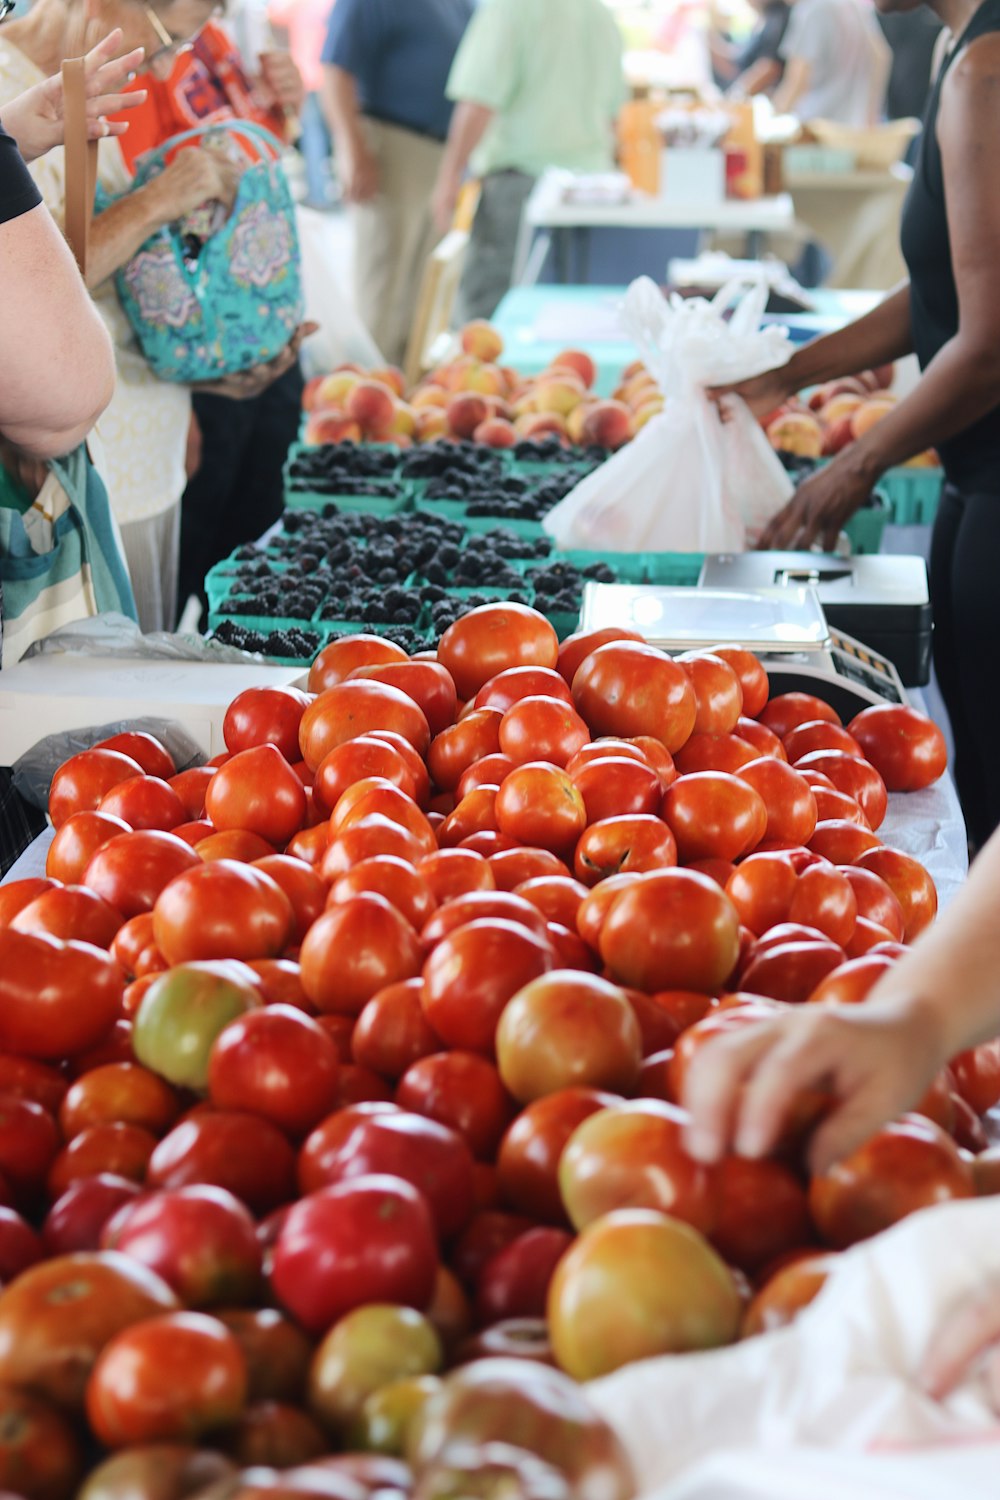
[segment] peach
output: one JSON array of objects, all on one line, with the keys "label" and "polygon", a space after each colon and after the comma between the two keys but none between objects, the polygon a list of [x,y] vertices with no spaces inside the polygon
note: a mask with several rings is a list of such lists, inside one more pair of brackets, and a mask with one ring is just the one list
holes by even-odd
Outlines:
[{"label": "peach", "polygon": [[569,413],[566,419],[567,432],[571,442],[577,445],[583,445],[585,423],[590,412],[596,403],[591,400],[583,400]]},{"label": "peach", "polygon": [[663,399],[662,396],[649,400],[636,409],[633,419],[633,429],[636,434],[653,417],[661,413],[663,409]]},{"label": "peach", "polygon": [[624,390],[621,398],[624,404],[634,411],[651,399],[660,395],[659,387],[651,377],[641,376],[628,383]]},{"label": "peach", "polygon": [[344,406],[353,389],[361,382],[361,377],[354,370],[340,370],[323,377],[316,391],[314,409]]},{"label": "peach", "polygon": [[388,386],[373,380],[362,380],[357,383],[348,395],[345,405],[348,415],[360,424],[366,433],[383,432],[389,429],[393,423],[396,401],[395,395]]},{"label": "peach", "polygon": [[893,411],[897,403],[887,392],[877,397],[872,397],[860,405],[850,418],[854,437],[859,439]]},{"label": "peach", "polygon": [[487,395],[483,398],[491,418],[500,418],[509,422],[511,418],[511,409],[504,397]]},{"label": "peach", "polygon": [[498,367],[491,364],[472,363],[465,371],[461,389],[481,395],[498,396],[505,395],[506,383]]},{"label": "peach", "polygon": [[416,435],[418,442],[423,443],[430,442],[445,436],[448,431],[448,426],[446,414],[441,408],[429,407],[417,412],[416,417]]},{"label": "peach", "polygon": [[316,397],[326,377],[322,376],[315,376],[308,380],[304,386],[302,400],[302,407],[305,412],[312,412],[318,405]]},{"label": "peach", "polygon": [[854,441],[851,416],[849,413],[828,426],[824,437],[822,449],[822,456],[826,457],[833,456],[849,445]]},{"label": "peach", "polygon": [[395,405],[394,414],[390,430],[394,436],[403,435],[409,437],[415,436],[416,430],[416,413],[410,405],[398,400]]},{"label": "peach", "polygon": [[511,448],[517,443],[517,434],[514,427],[510,422],[498,417],[490,417],[475,429],[473,436],[474,441],[495,448]]},{"label": "peach", "polygon": [[823,443],[823,433],[818,420],[808,412],[788,411],[779,416],[768,425],[766,432],[772,447],[779,451],[784,451],[804,457],[817,458],[821,456]]},{"label": "peach", "polygon": [[413,392],[409,399],[409,406],[415,410],[437,408],[442,410],[446,407],[448,399],[447,393],[442,387],[435,385],[422,385]]},{"label": "peach", "polygon": [[555,413],[528,413],[515,419],[514,427],[519,437],[527,439],[555,435],[565,439],[568,435],[566,423],[562,417]]},{"label": "peach", "polygon": [[640,358],[631,362],[622,372],[621,380],[623,384],[627,382],[640,373],[648,373],[645,364]]},{"label": "peach", "polygon": [[475,320],[462,327],[460,338],[462,349],[483,362],[494,363],[499,359],[504,347],[503,338],[491,324],[484,320]]},{"label": "peach", "polygon": [[380,382],[388,386],[400,400],[405,397],[406,389],[405,377],[403,371],[395,366],[386,366],[369,371],[369,378]]},{"label": "peach", "polygon": [[840,394],[854,394],[863,398],[869,394],[864,382],[860,378],[846,377],[820,385],[809,397],[808,406],[813,412],[819,412],[831,399]]},{"label": "peach", "polygon": [[504,379],[506,390],[508,396],[514,392],[521,384],[523,378],[518,371],[509,366],[499,365],[498,368]]},{"label": "peach", "polygon": [[633,434],[632,414],[626,406],[619,402],[606,400],[597,402],[590,411],[584,426],[584,438],[587,443],[610,449],[617,449],[630,440]]},{"label": "peach", "polygon": [[818,413],[819,420],[828,427],[838,423],[842,418],[851,416],[863,402],[861,397],[847,393],[840,393],[824,405]]},{"label": "peach", "polygon": [[596,367],[592,357],[582,350],[568,349],[559,354],[552,363],[554,367],[574,369],[586,388],[591,388],[596,378]]},{"label": "peach", "polygon": [[327,411],[312,413],[307,422],[304,434],[305,444],[324,444],[351,441],[360,443],[362,435],[360,425],[345,414]]},{"label": "peach", "polygon": [[456,436],[464,438],[471,437],[477,427],[488,419],[489,413],[485,402],[480,395],[470,392],[455,395],[446,408],[446,416],[449,430]]},{"label": "peach", "polygon": [[907,461],[904,467],[917,468],[940,468],[940,457],[935,449],[929,449]]},{"label": "peach", "polygon": [[537,412],[533,390],[522,394],[511,401],[510,408],[514,420]]},{"label": "peach", "polygon": [[542,377],[535,388],[534,401],[536,410],[541,413],[554,413],[564,416],[568,415],[584,398],[585,388],[579,379],[568,374],[557,377]]}]

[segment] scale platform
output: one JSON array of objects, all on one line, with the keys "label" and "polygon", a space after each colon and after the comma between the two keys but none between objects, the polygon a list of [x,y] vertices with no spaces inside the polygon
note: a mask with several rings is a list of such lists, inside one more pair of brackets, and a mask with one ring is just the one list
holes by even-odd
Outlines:
[{"label": "scale platform", "polygon": [[907,703],[907,693],[892,661],[828,623],[815,586],[786,584],[743,590],[704,587],[692,588],[587,583],[584,593],[580,629],[587,630],[616,626],[633,629],[669,653],[703,649],[726,642],[742,645],[758,654],[770,677],[772,692],[808,691],[828,702],[845,720],[873,703]]}]

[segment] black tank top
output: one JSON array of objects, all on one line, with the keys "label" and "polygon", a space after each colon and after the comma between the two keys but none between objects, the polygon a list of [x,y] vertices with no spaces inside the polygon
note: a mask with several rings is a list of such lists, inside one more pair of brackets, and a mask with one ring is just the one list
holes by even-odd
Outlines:
[{"label": "black tank top", "polygon": [[[958,333],[959,313],[945,203],[945,188],[937,128],[941,91],[947,72],[958,54],[975,38],[1000,30],[1000,0],[984,0],[958,41],[941,70],[928,102],[920,151],[902,218],[901,248],[910,273],[912,334],[921,369]],[[941,458],[949,481],[967,492],[1000,493],[1000,405],[963,432],[940,445]]]}]

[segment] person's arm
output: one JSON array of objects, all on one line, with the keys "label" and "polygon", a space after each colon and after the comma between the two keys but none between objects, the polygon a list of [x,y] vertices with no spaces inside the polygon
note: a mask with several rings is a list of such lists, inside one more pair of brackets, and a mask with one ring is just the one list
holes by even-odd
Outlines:
[{"label": "person's arm", "polygon": [[355,77],[341,66],[325,63],[320,98],[324,114],[336,145],[335,161],[345,200],[350,203],[363,203],[375,197],[379,190],[378,166],[367,145],[361,125],[358,91]]},{"label": "person's arm", "polygon": [[997,832],[980,853],[965,884],[946,913],[887,974],[860,1005],[806,1005],[709,1045],[699,1051],[688,1073],[683,1101],[691,1114],[687,1147],[700,1161],[717,1161],[729,1148],[749,1157],[765,1156],[774,1148],[800,1091],[821,1088],[833,1101],[810,1144],[811,1170],[822,1173],[920,1100],[936,1073],[958,1053],[1000,1033],[1000,836]]},{"label": "person's arm", "polygon": [[[119,92],[129,75],[140,67],[144,56],[142,47],[118,57],[123,33],[117,27],[85,56],[85,66],[88,135],[91,140],[124,134],[128,128],[128,121],[108,119],[110,115],[142,105],[146,98],[146,90]],[[21,94],[5,105],[3,113],[4,127],[15,140],[25,162],[33,161],[64,142],[65,128],[62,76],[58,73]]]},{"label": "person's arm", "polygon": [[950,72],[943,92],[937,127],[946,192],[946,210],[959,308],[959,329],[927,366],[918,385],[883,421],[800,487],[794,499],[764,533],[760,544],[769,547],[808,546],[818,534],[829,545],[846,519],[865,501],[875,483],[888,469],[963,432],[1000,405],[1000,303],[996,295],[996,258],[1000,244],[1000,203],[994,189],[994,173],[989,144],[1000,130],[1000,36],[990,35],[975,42]]},{"label": "person's arm", "polygon": [[812,63],[802,56],[789,56],[786,62],[783,78],[773,97],[773,103],[776,114],[795,114],[798,103],[806,94],[809,88],[812,76]]},{"label": "person's arm", "polygon": [[46,207],[39,206],[0,225],[0,263],[3,267],[3,316],[0,320],[0,434],[23,453],[44,461],[70,452],[83,440],[112,397],[115,378],[114,354],[109,335],[85,288],[71,253]]},{"label": "person's arm", "polygon": [[763,93],[770,93],[782,80],[782,64],[774,57],[760,57],[734,80],[730,92],[734,95],[740,95],[747,98]]},{"label": "person's arm", "polygon": [[469,101],[460,101],[454,108],[447,141],[432,198],[432,209],[435,225],[442,234],[446,233],[451,225],[463,179],[471,155],[482,139],[494,116],[494,111],[487,106]]}]

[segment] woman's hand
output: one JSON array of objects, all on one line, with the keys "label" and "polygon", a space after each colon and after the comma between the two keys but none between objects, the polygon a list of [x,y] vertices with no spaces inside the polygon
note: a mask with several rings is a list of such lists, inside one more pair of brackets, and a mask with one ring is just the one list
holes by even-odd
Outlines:
[{"label": "woman's hand", "polygon": [[297,360],[300,347],[305,338],[318,331],[319,324],[307,322],[300,325],[290,342],[278,355],[268,362],[214,381],[201,383],[191,388],[196,392],[239,400],[252,399],[261,394],[292,367]]},{"label": "woman's hand", "polygon": [[349,144],[345,141],[339,142],[335,161],[344,201],[351,204],[362,204],[376,197],[380,189],[380,182],[378,164],[359,132],[356,139]]},{"label": "woman's hand", "polygon": [[[119,56],[123,33],[117,27],[86,54],[85,62],[88,134],[90,140],[123,135],[128,128],[127,122],[109,120],[106,116],[141,105],[146,99],[146,91],[119,92],[127,80],[142,64],[144,53],[142,47]],[[65,141],[65,126],[63,86],[61,75],[56,74],[18,96],[3,111],[3,125],[14,138],[24,159],[29,163]]]},{"label": "woman's hand", "polygon": [[872,480],[859,470],[852,454],[847,454],[819,470],[800,484],[791,500],[768,524],[757,543],[758,550],[785,550],[808,549],[819,536],[826,551],[833,551],[843,525],[867,501],[872,489]]},{"label": "woman's hand", "polygon": [[994,1286],[967,1298],[950,1313],[947,1320],[935,1333],[924,1356],[919,1375],[920,1384],[935,1399],[942,1400],[971,1373],[982,1359],[991,1402],[995,1410],[1000,1414],[1000,1290]]},{"label": "woman's hand", "polygon": [[877,1005],[871,997],[864,1004],[848,1006],[807,1005],[712,1041],[698,1052],[687,1075],[683,1103],[692,1115],[686,1138],[687,1149],[700,1161],[714,1163],[731,1150],[750,1158],[767,1156],[778,1143],[785,1123],[792,1117],[797,1096],[818,1089],[832,1100],[810,1143],[809,1170],[820,1174],[868,1140],[874,1132],[918,1102],[945,1061],[940,1030],[932,1016],[914,1002]]},{"label": "woman's hand", "polygon": [[235,201],[245,164],[234,162],[221,152],[202,147],[183,147],[151,186],[156,185],[163,196],[164,222],[172,222],[209,201],[221,202],[229,213]]},{"label": "woman's hand", "polygon": [[738,396],[745,402],[754,417],[759,420],[774,412],[786,399],[800,388],[799,383],[791,372],[789,363],[755,377],[730,385],[708,388],[705,394],[719,405],[726,396]]},{"label": "woman's hand", "polygon": [[301,112],[305,94],[301,73],[290,54],[285,51],[270,51],[259,54],[261,82],[279,107],[289,115],[296,116]]}]

